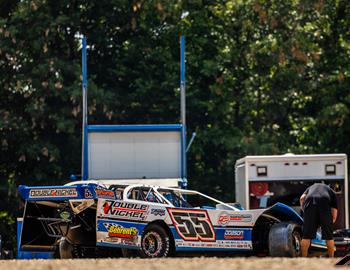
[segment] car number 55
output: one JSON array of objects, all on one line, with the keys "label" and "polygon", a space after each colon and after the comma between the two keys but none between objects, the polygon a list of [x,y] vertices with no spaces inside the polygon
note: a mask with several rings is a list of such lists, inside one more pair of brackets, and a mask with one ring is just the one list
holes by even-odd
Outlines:
[{"label": "car number 55", "polygon": [[207,211],[203,210],[190,210],[176,209],[168,208],[168,211],[175,227],[178,233],[184,241],[215,241],[216,239],[215,231],[209,218]]}]

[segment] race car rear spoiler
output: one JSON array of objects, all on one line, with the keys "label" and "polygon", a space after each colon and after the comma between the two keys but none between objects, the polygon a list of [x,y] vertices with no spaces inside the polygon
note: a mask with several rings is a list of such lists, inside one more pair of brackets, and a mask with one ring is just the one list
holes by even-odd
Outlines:
[{"label": "race car rear spoiler", "polygon": [[114,199],[118,199],[115,192],[112,190],[104,188],[95,184],[88,183],[90,184],[79,184],[72,186],[30,186],[20,185],[18,189],[21,196],[24,200],[29,201],[44,201],[48,200],[53,201],[76,200],[87,199],[95,199],[99,198]]}]

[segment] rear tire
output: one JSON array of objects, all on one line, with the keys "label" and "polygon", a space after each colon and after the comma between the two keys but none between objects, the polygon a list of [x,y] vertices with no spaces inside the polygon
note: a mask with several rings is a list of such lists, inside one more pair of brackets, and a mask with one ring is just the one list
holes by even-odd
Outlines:
[{"label": "rear tire", "polygon": [[141,257],[146,258],[158,258],[165,257],[169,256],[171,249],[171,244],[169,236],[163,227],[156,224],[152,224],[147,227],[144,231],[142,235],[141,242]]},{"label": "rear tire", "polygon": [[269,234],[269,238],[268,243],[270,256],[277,257],[299,257],[301,254],[301,230],[300,226],[294,223],[288,222],[282,222],[276,224],[271,227]]},{"label": "rear tire", "polygon": [[62,237],[59,241],[59,258],[64,259],[70,259],[74,258],[74,246],[70,243],[69,242],[66,238]]}]

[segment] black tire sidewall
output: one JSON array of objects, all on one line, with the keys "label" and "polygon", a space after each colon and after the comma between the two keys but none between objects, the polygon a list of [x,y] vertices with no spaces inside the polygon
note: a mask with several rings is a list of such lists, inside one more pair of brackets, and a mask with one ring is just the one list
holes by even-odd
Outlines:
[{"label": "black tire sidewall", "polygon": [[[165,257],[169,256],[171,247],[170,239],[169,236],[165,230],[160,226],[155,224],[153,225],[149,225],[144,231],[142,235],[141,242],[141,256],[144,258],[158,258]],[[159,237],[161,244],[161,246],[159,250],[156,254],[152,255],[148,254],[145,251],[145,246],[144,248],[145,243],[144,239],[150,234],[152,234]]]},{"label": "black tire sidewall", "polygon": [[[282,222],[276,224],[272,226],[269,235],[269,252],[271,256],[280,257],[296,257],[300,256],[301,250],[301,236],[300,232],[301,230],[300,226],[295,223],[287,222]],[[299,250],[295,249],[298,244],[299,246]],[[299,241],[296,245],[295,241]]]},{"label": "black tire sidewall", "polygon": [[58,250],[59,258],[64,259],[71,259],[75,257],[74,254],[74,248],[72,244],[70,244],[68,240],[64,238],[61,238],[59,243],[58,246]]}]

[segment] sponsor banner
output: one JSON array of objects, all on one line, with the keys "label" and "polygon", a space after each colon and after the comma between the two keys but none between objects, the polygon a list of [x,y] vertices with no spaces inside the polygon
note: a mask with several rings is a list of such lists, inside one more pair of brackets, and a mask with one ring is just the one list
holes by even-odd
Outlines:
[{"label": "sponsor banner", "polygon": [[106,200],[102,205],[102,212],[103,216],[109,216],[124,219],[138,220],[143,221],[147,218],[149,206],[135,203],[131,203],[118,201]]},{"label": "sponsor banner", "polygon": [[236,223],[243,222],[251,222],[252,220],[252,215],[250,214],[242,214],[236,213],[222,212],[218,218],[217,223],[222,226],[228,226]]},{"label": "sponsor banner", "polygon": [[217,240],[240,240],[251,241],[252,239],[252,228],[228,227],[229,228],[223,227],[215,227],[216,234]]},{"label": "sponsor banner", "polygon": [[226,239],[243,240],[244,238],[244,230],[228,229],[224,231],[224,239]]},{"label": "sponsor banner", "polygon": [[74,198],[78,197],[78,193],[76,189],[74,188],[44,188],[42,189],[31,189],[29,192],[29,198],[48,198],[52,197],[59,198],[64,198],[68,197],[70,198]]},{"label": "sponsor banner", "polygon": [[203,248],[210,249],[210,248],[215,249],[219,248],[222,249],[238,249],[243,250],[241,249],[247,250],[251,250],[252,248],[252,242],[250,241],[243,241],[223,240],[218,240],[214,242],[207,242],[189,241],[185,241],[177,239],[175,242],[176,247],[199,248],[197,249]]},{"label": "sponsor banner", "polygon": [[151,209],[151,214],[155,216],[165,216],[165,209]]},{"label": "sponsor banner", "polygon": [[115,192],[111,190],[105,189],[98,187],[96,187],[95,190],[96,196],[99,198],[110,199],[114,199],[116,198],[115,193]]},{"label": "sponsor banner", "polygon": [[141,223],[124,222],[120,221],[116,222],[105,219],[101,220],[98,220],[97,225],[97,242],[103,243],[107,243],[111,244],[129,246],[140,246],[141,234],[147,224]]}]

